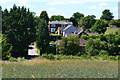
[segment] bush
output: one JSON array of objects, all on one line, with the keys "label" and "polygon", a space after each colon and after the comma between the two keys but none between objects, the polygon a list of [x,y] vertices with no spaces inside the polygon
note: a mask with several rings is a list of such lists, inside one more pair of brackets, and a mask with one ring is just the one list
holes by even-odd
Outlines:
[{"label": "bush", "polygon": [[11,56],[12,47],[11,44],[10,45],[7,41],[7,37],[4,35],[2,35],[2,40],[0,42],[0,45],[2,43],[2,47],[1,45],[0,46],[1,47],[3,48],[1,49],[2,51],[2,55],[1,53],[2,57],[2,60],[9,60]]},{"label": "bush", "polygon": [[9,61],[16,62],[19,60],[13,57],[12,56],[9,60]]},{"label": "bush", "polygon": [[49,60],[54,59],[55,59],[55,56],[52,54],[43,54],[42,57],[47,59],[51,59]]},{"label": "bush", "polygon": [[101,50],[99,53],[99,55],[108,55],[108,51],[105,50]]},{"label": "bush", "polygon": [[82,38],[86,40],[89,39],[89,36],[85,35],[81,35],[80,39],[81,38]]}]

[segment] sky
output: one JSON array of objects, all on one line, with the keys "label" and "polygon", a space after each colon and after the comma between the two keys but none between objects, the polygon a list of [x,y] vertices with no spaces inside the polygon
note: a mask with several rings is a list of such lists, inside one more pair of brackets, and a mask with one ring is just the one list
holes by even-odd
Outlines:
[{"label": "sky", "polygon": [[4,10],[6,7],[9,11],[11,7],[12,8],[15,3],[18,6],[25,6],[25,7],[30,9],[31,12],[35,12],[37,17],[38,16],[39,16],[42,10],[43,11],[47,11],[49,17],[51,17],[53,15],[61,15],[65,17],[65,18],[69,18],[74,14],[72,13],[78,12],[83,13],[85,16],[90,15],[95,15],[98,20],[102,14],[102,11],[106,9],[110,9],[110,10],[113,14],[114,17],[115,15],[114,19],[118,19],[118,1],[120,0],[0,0],[0,6],[2,6],[2,10]]}]

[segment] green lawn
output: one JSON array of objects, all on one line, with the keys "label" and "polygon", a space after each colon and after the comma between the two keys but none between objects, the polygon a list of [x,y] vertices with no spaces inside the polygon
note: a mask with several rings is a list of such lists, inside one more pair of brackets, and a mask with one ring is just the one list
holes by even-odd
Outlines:
[{"label": "green lawn", "polygon": [[106,34],[115,33],[116,32],[120,33],[120,28],[110,28],[108,27],[105,33]]},{"label": "green lawn", "polygon": [[3,78],[117,78],[118,76],[118,61],[110,60],[80,60],[76,59],[72,60],[73,59],[59,60],[54,60],[38,59],[33,59],[33,60],[21,62],[7,62],[9,61],[2,62],[3,66]]}]

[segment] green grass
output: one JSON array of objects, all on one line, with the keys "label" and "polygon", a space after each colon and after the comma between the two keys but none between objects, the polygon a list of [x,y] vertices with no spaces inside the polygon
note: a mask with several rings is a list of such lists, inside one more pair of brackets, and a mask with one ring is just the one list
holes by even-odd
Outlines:
[{"label": "green grass", "polygon": [[49,34],[52,36],[62,36],[59,34]]},{"label": "green grass", "polygon": [[108,27],[105,33],[106,34],[115,33],[116,32],[120,33],[120,28],[110,28]]},{"label": "green grass", "polygon": [[118,76],[118,61],[112,60],[87,60],[71,59],[54,60],[38,59],[33,59],[33,60],[21,62],[10,62],[6,61],[2,62],[3,66],[3,78],[117,78]]}]

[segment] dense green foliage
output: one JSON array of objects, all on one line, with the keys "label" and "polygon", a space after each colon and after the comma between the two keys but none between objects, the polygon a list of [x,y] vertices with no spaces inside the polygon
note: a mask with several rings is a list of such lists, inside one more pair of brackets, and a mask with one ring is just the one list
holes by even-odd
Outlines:
[{"label": "dense green foliage", "polygon": [[119,42],[120,38],[120,34],[116,34],[118,33],[114,34],[102,35],[97,36],[93,38],[91,37],[92,38],[88,38],[86,46],[86,50],[87,54],[92,56],[99,55],[114,55],[112,56],[119,55],[120,53],[120,49],[119,44],[120,46],[120,40]]},{"label": "dense green foliage", "polygon": [[75,13],[73,13],[72,17],[76,20],[78,21],[85,16],[84,15],[84,14],[77,12]]},{"label": "dense green foliage", "polygon": [[94,24],[96,22],[95,18],[97,18],[93,15],[89,15],[85,17],[80,19],[78,23],[78,26],[86,28],[91,28]]},{"label": "dense green foliage", "polygon": [[74,12],[71,18],[70,16],[70,20],[76,28],[78,25],[78,21],[85,16],[84,15],[84,14],[77,12],[75,14]]},{"label": "dense green foliage", "polygon": [[120,28],[120,19],[118,20],[113,20],[109,21],[109,26],[112,27],[116,26],[116,27]]},{"label": "dense green foliage", "polygon": [[70,36],[68,37],[63,37],[61,42],[60,43],[59,47],[58,48],[59,53],[62,54],[70,55],[74,55],[78,54],[78,53],[80,50],[79,42],[80,44],[78,36]]},{"label": "dense green foliage", "polygon": [[5,34],[8,41],[8,44],[9,42],[12,46],[12,56],[16,57],[21,56],[26,56],[28,52],[27,49],[28,51],[28,45],[32,42],[34,42],[36,37],[35,36],[35,26],[34,17],[33,13],[28,10],[30,9],[27,9],[24,7],[21,8],[16,6],[15,4],[13,7],[13,8],[10,9],[10,11],[7,11],[7,9],[4,10],[3,14],[2,29],[3,27],[2,31],[3,29],[3,34]]},{"label": "dense green foliage", "polygon": [[92,31],[95,32],[100,33],[98,34],[103,33],[106,31],[106,27],[108,27],[108,25],[107,21],[100,19],[99,21],[98,19],[92,28]]},{"label": "dense green foliage", "polygon": [[39,18],[41,19],[45,19],[45,20],[47,23],[48,25],[49,19],[48,15],[46,11],[42,11]]},{"label": "dense green foliage", "polygon": [[49,42],[50,38],[48,30],[48,27],[46,21],[44,19],[40,19],[38,24],[36,28],[36,33],[37,37],[36,42],[38,44],[36,44],[38,48],[39,50],[40,48],[40,53],[42,54],[46,52],[47,52],[47,50],[49,46]]},{"label": "dense green foliage", "polygon": [[50,21],[54,21],[59,20],[57,21],[65,20],[64,16],[58,15],[53,15],[52,17],[51,15]]},{"label": "dense green foliage", "polygon": [[112,20],[114,17],[112,13],[111,14],[110,10],[106,9],[102,12],[102,16],[100,18],[108,21]]},{"label": "dense green foliage", "polygon": [[70,20],[76,28],[77,25],[78,27],[78,23],[76,19],[72,17],[71,16]]},{"label": "dense green foliage", "polygon": [[0,46],[2,48],[2,52],[1,51],[0,53],[3,53],[0,55],[2,55],[2,59],[5,60],[9,60],[11,56],[12,47],[10,43],[7,42],[7,39],[5,35],[0,35],[1,37],[0,36],[1,39],[0,44],[1,42],[2,46]]}]

